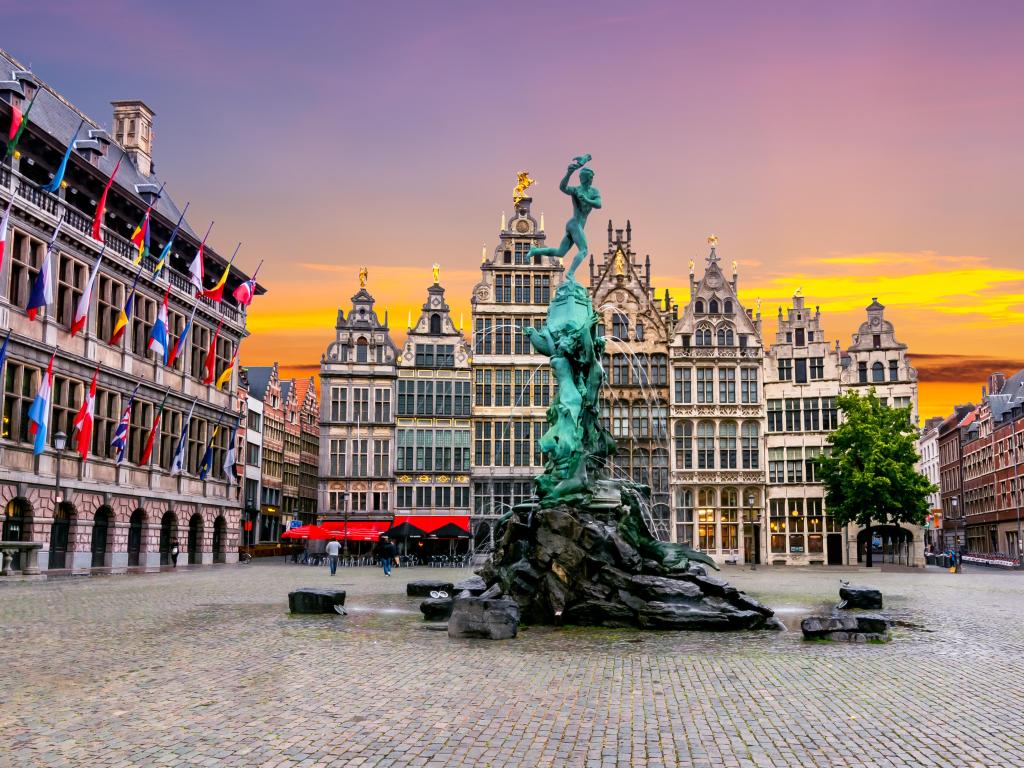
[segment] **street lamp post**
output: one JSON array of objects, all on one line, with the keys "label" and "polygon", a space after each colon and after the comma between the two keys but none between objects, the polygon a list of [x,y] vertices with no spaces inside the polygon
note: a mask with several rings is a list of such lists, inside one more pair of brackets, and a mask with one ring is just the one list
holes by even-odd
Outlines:
[{"label": "street lamp post", "polygon": [[348,529],[349,515],[350,513],[348,503],[350,495],[347,491],[341,493],[341,501],[343,505],[344,513],[343,542],[343,556],[347,559],[349,552]]},{"label": "street lamp post", "polygon": [[56,469],[56,491],[55,514],[59,511],[59,507],[63,502],[61,495],[61,460],[62,454],[66,446],[67,437],[64,432],[59,431],[54,436],[54,445],[57,452]]}]

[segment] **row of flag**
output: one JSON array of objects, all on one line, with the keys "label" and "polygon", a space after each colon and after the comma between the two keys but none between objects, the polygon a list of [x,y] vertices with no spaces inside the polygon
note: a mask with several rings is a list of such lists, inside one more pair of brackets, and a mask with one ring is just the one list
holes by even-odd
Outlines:
[{"label": "row of flag", "polygon": [[[54,351],[28,411],[29,424],[28,431],[33,443],[33,454],[38,455],[44,452],[47,443],[52,405]],[[99,367],[97,365],[87,392],[72,424],[72,442],[83,461],[87,461],[92,443],[97,382]],[[114,451],[115,462],[119,465],[124,462],[129,442],[132,408],[139,388],[137,384],[124,408],[110,444]],[[184,473],[189,428],[197,399],[194,399],[177,441],[171,464],[171,475]],[[222,469],[224,476],[232,486],[236,480],[236,440],[240,416],[231,430]],[[167,397],[167,392],[156,411],[139,462],[140,466],[148,466],[151,461],[156,437]],[[212,470],[214,443],[222,426],[222,412],[209,438],[199,469],[199,478],[205,480]],[[9,330],[0,349],[0,372],[2,372],[11,335]]]},{"label": "row of flag", "polygon": [[[223,301],[224,289],[240,243],[214,286],[206,289],[204,282],[205,245],[213,225],[212,221],[189,268],[190,280],[196,289],[196,295],[217,302]],[[60,222],[49,244],[42,267],[33,287],[28,308],[30,317],[34,318],[40,309],[52,302],[53,282],[50,260],[60,227]],[[130,240],[136,252],[133,262],[139,266],[150,251],[152,205],[160,198],[164,188],[163,184],[152,202],[148,205],[141,221],[132,234]],[[37,89],[24,113],[12,105],[12,116],[5,158],[14,152],[27,123],[28,116],[41,89]],[[108,194],[123,159],[122,155],[105,185],[96,208],[91,229],[92,239],[104,243],[102,233]],[[40,188],[55,195],[62,186],[67,166],[76,140],[84,124],[83,118],[71,138],[56,172],[49,183]],[[189,207],[187,202],[167,241],[156,260],[153,272],[158,275],[169,261],[171,250]],[[243,308],[250,305],[255,293],[256,277],[262,265],[262,261],[251,278],[243,282],[231,293]],[[12,200],[12,196],[0,225],[0,266],[2,261]]]}]

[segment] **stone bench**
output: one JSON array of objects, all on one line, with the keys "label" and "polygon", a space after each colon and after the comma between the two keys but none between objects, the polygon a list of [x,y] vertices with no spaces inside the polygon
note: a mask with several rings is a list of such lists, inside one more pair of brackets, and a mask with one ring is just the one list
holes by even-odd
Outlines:
[{"label": "stone bench", "polygon": [[883,608],[883,600],[881,591],[873,587],[845,584],[840,587],[839,593],[842,601],[838,607],[842,609],[858,609],[879,610]]},{"label": "stone bench", "polygon": [[805,640],[828,640],[840,642],[862,643],[869,642],[884,642],[890,640],[890,621],[885,617],[875,614],[862,613],[837,616],[811,616],[802,620],[801,629]]},{"label": "stone bench", "polygon": [[516,602],[508,598],[463,597],[455,601],[448,625],[448,634],[450,638],[479,638],[497,640],[514,638],[517,634],[519,619],[519,608]]},{"label": "stone bench", "polygon": [[289,608],[292,613],[303,614],[328,614],[337,613],[336,607],[344,606],[346,595],[344,590],[321,588],[301,588],[289,593]]},{"label": "stone bench", "polygon": [[455,600],[452,596],[448,598],[428,598],[421,603],[420,608],[426,622],[443,622],[448,620],[451,614]]},{"label": "stone bench", "polygon": [[432,591],[445,591],[451,596],[454,592],[454,586],[452,582],[439,580],[418,580],[407,583],[407,596],[414,597],[429,597]]}]

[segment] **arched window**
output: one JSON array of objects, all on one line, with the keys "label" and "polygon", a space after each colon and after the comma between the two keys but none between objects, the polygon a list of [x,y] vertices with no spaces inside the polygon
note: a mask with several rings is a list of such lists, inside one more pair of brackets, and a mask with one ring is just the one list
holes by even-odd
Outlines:
[{"label": "arched window", "polygon": [[364,363],[368,362],[368,344],[365,338],[361,338],[357,340],[356,347],[356,361],[360,363]]},{"label": "arched window", "polygon": [[877,361],[872,364],[872,382],[885,382],[885,368],[882,362]]},{"label": "arched window", "polygon": [[714,425],[710,422],[703,422],[698,425],[697,434],[697,465],[698,469],[713,469],[715,465],[714,462]]},{"label": "arched window", "polygon": [[698,492],[698,507],[697,511],[698,523],[698,548],[702,550],[716,550],[716,497],[715,490],[711,488],[701,488]]},{"label": "arched window", "polygon": [[723,310],[725,314],[733,314],[733,305],[731,299],[725,299],[723,303]]},{"label": "arched window", "polygon": [[637,321],[635,328],[635,340],[640,341],[644,341],[644,325],[641,321]]},{"label": "arched window", "polygon": [[720,515],[721,525],[721,549],[726,550],[738,551],[739,512],[738,507],[738,494],[736,488],[723,488],[721,496],[721,511]]},{"label": "arched window", "polygon": [[745,422],[742,426],[742,469],[755,469],[759,468],[759,430],[757,422]]},{"label": "arched window", "polygon": [[719,428],[719,467],[722,469],[735,469],[737,460],[737,428],[735,423],[731,422],[723,422]]},{"label": "arched window", "polygon": [[700,314],[704,314],[704,304],[702,300],[698,300],[695,302],[694,309],[695,313]]},{"label": "arched window", "polygon": [[723,326],[718,329],[717,334],[717,345],[720,347],[730,347],[734,346],[734,334],[731,326]]},{"label": "arched window", "polygon": [[693,468],[693,427],[692,423],[684,421],[677,421],[674,426],[675,456],[675,468],[678,470]]},{"label": "arched window", "polygon": [[624,341],[628,339],[628,319],[622,315],[617,313],[612,316],[612,334],[613,338]]},{"label": "arched window", "polygon": [[704,327],[696,329],[695,340],[695,345],[699,347],[707,346],[711,346],[712,342],[712,332],[710,328]]},{"label": "arched window", "polygon": [[678,488],[676,492],[676,543],[692,546],[693,540],[693,491],[687,488]]},{"label": "arched window", "polygon": [[430,316],[430,333],[435,335],[441,333],[441,318],[439,314],[435,313]]},{"label": "arched window", "polygon": [[719,313],[719,304],[717,299],[711,299],[709,303],[709,314],[715,314]]}]

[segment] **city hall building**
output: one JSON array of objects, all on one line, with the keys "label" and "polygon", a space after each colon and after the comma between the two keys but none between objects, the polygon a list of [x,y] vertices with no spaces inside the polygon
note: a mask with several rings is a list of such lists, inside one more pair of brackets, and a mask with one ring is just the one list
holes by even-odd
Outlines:
[{"label": "city hall building", "polygon": [[[153,164],[153,111],[140,101],[113,102],[113,136],[10,56],[0,50],[0,125],[9,126],[15,109],[25,112],[35,99],[16,150],[0,168],[0,207],[11,211],[0,278],[0,334],[10,337],[3,369],[0,494],[3,516],[2,541],[39,547],[18,552],[13,567],[26,571],[82,573],[168,566],[173,545],[180,547],[179,565],[230,562],[237,558],[241,484],[228,482],[222,470],[237,411],[235,369],[223,390],[205,382],[207,351],[214,345],[214,381],[228,367],[240,341],[247,335],[244,311],[229,296],[247,276],[232,268],[221,304],[198,297],[187,272],[201,241],[186,219],[176,233],[166,266],[156,271],[156,260],[181,218],[181,210],[162,188]],[[34,455],[29,413],[52,356],[53,378],[46,443],[40,455]],[[189,317],[193,319],[183,350],[168,367],[146,345],[166,295],[168,306],[168,339],[175,345]],[[73,423],[96,373],[96,389],[91,446],[84,462],[75,449]],[[25,311],[34,283],[49,257],[54,297],[33,321]],[[136,267],[137,250],[129,239],[150,206],[151,253]],[[132,405],[124,462],[117,463],[111,441],[129,401]],[[91,275],[95,275],[85,325],[74,335],[70,329]],[[119,163],[106,199],[101,243],[92,238],[92,224],[99,200]],[[206,248],[206,273],[220,275],[228,261],[209,243]],[[134,306],[122,336],[113,341],[116,323],[134,287]],[[44,192],[72,141],[66,172],[56,193]],[[172,462],[189,413],[182,472],[172,472]],[[143,462],[149,432],[159,415],[150,459]],[[200,466],[208,447],[212,447],[211,470],[201,478]]]}]

